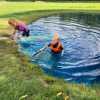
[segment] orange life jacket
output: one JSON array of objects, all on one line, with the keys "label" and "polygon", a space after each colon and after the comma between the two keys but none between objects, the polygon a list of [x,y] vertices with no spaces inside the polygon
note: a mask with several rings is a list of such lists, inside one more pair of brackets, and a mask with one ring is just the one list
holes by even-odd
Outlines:
[{"label": "orange life jacket", "polygon": [[51,43],[50,48],[54,53],[60,53],[63,49],[61,42],[58,42],[57,48],[56,46],[55,48],[53,43],[52,45]]}]

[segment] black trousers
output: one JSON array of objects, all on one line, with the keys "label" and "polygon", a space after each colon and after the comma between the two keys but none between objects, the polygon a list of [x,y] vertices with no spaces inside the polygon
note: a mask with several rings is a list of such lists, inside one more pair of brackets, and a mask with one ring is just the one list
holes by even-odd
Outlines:
[{"label": "black trousers", "polygon": [[30,30],[26,30],[28,31],[24,31],[22,34],[22,36],[26,36],[26,37],[30,36]]}]

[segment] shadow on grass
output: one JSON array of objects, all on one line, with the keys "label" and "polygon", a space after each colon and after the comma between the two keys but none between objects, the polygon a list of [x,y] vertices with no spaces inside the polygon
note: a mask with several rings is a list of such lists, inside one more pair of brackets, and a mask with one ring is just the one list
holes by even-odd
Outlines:
[{"label": "shadow on grass", "polygon": [[[53,12],[51,13],[56,12],[54,13],[63,12],[69,12],[65,10],[35,10],[37,11],[32,10],[31,11],[19,12],[12,13],[3,15],[0,15],[0,18],[4,18],[15,17],[22,15],[25,16],[23,15],[27,15],[27,16],[31,14],[32,15],[39,14],[37,15],[44,13],[49,13]],[[71,10],[71,12],[72,12],[72,11]],[[73,12],[74,12],[74,11],[73,10]]]},{"label": "shadow on grass", "polygon": [[42,17],[44,16],[44,17],[52,14],[65,13],[96,13],[94,14],[98,13],[97,14],[99,13],[95,11],[90,10],[92,11],[88,10],[87,11],[83,10],[85,11],[77,10],[71,10],[73,9],[69,10],[59,9],[61,10],[35,10],[34,12],[34,10],[22,12],[17,12],[3,15],[0,15],[0,18],[20,18],[18,19],[23,18],[30,17],[28,18],[32,17],[34,20],[34,18],[37,19],[35,18],[39,19],[37,18]]}]

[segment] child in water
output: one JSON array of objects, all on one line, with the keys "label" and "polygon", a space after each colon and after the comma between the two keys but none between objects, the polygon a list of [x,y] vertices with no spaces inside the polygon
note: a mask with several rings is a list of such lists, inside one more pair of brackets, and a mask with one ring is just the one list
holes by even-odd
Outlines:
[{"label": "child in water", "polygon": [[[8,24],[14,28],[13,34],[11,35],[11,39],[14,39],[15,40],[23,36],[29,37],[27,36],[31,35],[29,34],[29,30],[26,24],[21,21],[20,21],[13,19],[9,19],[8,22]],[[17,33],[16,34],[16,32],[17,32]]]},{"label": "child in water", "polygon": [[48,46],[51,50],[52,52],[58,54],[56,53],[61,53],[63,49],[63,47],[61,41],[60,41],[58,33],[55,33],[53,38],[51,42]]}]

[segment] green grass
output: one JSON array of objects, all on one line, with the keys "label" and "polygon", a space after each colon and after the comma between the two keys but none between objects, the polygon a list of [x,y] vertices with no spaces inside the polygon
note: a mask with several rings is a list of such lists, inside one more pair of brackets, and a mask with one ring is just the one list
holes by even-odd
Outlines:
[{"label": "green grass", "polygon": [[35,10],[79,10],[77,11],[82,10],[100,10],[100,3],[56,3],[52,2],[54,3],[50,2],[0,2],[0,8],[3,8],[1,9],[0,10],[0,16],[13,13],[17,12],[21,12]]},{"label": "green grass", "polygon": [[28,11],[24,12],[20,13],[22,12],[18,13],[15,13],[9,14],[5,16],[5,15],[1,18],[0,19],[0,36],[4,36],[8,34],[8,35],[12,33],[12,29],[11,28],[8,24],[8,22],[7,22],[9,18],[14,18],[19,19],[23,21],[28,24],[43,16],[47,16],[52,14],[56,14],[60,12],[60,13],[67,12],[65,10],[61,11],[63,10],[56,11],[58,10],[54,10],[48,11],[49,10],[45,11],[46,10],[42,11]]},{"label": "green grass", "polygon": [[50,2],[41,2],[37,1],[39,2],[0,2],[0,35],[7,33],[11,33],[12,32],[8,30],[10,30],[8,25],[7,20],[10,18],[16,18],[23,19],[25,21],[28,19],[36,19],[49,14],[60,12],[85,12],[92,13],[90,12],[99,13],[100,9],[100,3],[58,3],[52,2],[54,3]]},{"label": "green grass", "polygon": [[[41,69],[36,65],[30,63],[28,58],[21,54],[17,51],[18,47],[14,42],[9,39],[7,40],[0,40],[0,100],[64,100],[65,97],[69,98],[66,100],[99,100],[100,96],[100,85],[91,86],[87,86],[80,84],[69,83],[65,82],[62,80],[58,79],[45,75]],[[80,3],[75,4],[69,3],[53,3],[37,2],[33,3],[29,2],[0,2],[0,35],[2,36],[6,35],[7,36],[11,31],[10,27],[8,26],[7,21],[10,18],[17,18],[22,20],[26,22],[27,23],[29,23],[43,16],[47,16],[53,14],[61,12],[67,12],[74,9],[74,11],[85,11],[87,8],[85,7],[88,7],[89,12],[91,12],[91,10],[95,10],[94,12],[96,13],[97,12],[95,11],[100,9],[99,6],[100,4],[96,4],[92,3],[91,4],[87,3],[88,4],[83,5],[83,3],[79,4]],[[60,92],[62,92],[63,93],[59,96],[56,95]]]},{"label": "green grass", "polygon": [[[63,99],[67,96],[69,99],[67,100],[99,100],[100,96],[100,92],[99,88],[94,88],[90,86],[81,85],[69,83],[66,82],[66,83],[62,80],[51,77],[44,74],[43,75],[43,71],[36,65],[32,64],[29,63],[29,59],[23,55],[18,53],[17,48],[17,46],[13,41],[9,40],[3,41],[5,40],[0,40],[0,100],[65,100]],[[63,94],[59,96],[56,95],[60,92],[63,92]]]}]

